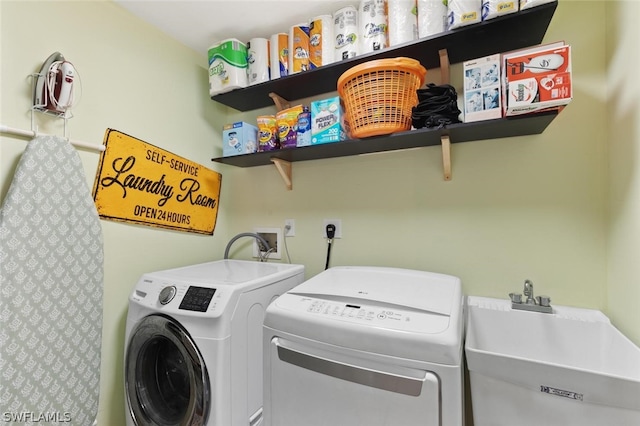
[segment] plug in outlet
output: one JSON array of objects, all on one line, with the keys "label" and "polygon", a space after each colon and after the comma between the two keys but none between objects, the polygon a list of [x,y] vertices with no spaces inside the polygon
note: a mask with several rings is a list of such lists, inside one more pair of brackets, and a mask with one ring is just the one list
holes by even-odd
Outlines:
[{"label": "plug in outlet", "polygon": [[268,259],[282,259],[282,242],[283,234],[281,228],[254,228],[253,232],[259,235],[266,240],[272,250],[267,254],[265,248],[260,243],[260,247],[257,239],[254,239],[253,248],[253,257],[258,258],[267,255],[267,260]]},{"label": "plug in outlet", "polygon": [[293,219],[285,219],[285,223],[284,234],[285,237],[291,237],[295,236],[295,220]]},{"label": "plug in outlet", "polygon": [[322,234],[323,238],[327,238],[326,229],[327,224],[332,224],[336,226],[335,234],[334,238],[342,238],[342,227],[341,220],[339,219],[324,219],[323,223]]}]

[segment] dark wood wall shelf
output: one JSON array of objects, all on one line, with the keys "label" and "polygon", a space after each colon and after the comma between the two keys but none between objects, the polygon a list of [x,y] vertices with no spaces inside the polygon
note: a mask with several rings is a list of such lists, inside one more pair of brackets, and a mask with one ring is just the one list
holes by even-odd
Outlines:
[{"label": "dark wood wall shelf", "polygon": [[[248,111],[297,99],[312,97],[337,90],[336,82],[341,75],[351,67],[370,60],[403,56],[418,59],[427,69],[440,68],[445,71],[443,83],[448,82],[448,64],[541,44],[557,6],[557,1],[554,2],[415,41],[300,73],[211,97],[213,100],[241,111]],[[292,162],[340,157],[437,145],[442,145],[444,180],[451,180],[450,143],[476,141],[542,133],[560,112],[560,108],[539,113],[477,122],[454,124],[441,129],[421,129],[362,139],[353,139],[335,143],[216,158],[211,161],[241,167],[250,167],[274,164],[284,181],[287,188],[292,189]]]},{"label": "dark wood wall shelf", "polygon": [[337,90],[336,82],[343,73],[355,65],[374,59],[392,58],[402,56],[417,59],[429,70],[440,67],[439,51],[446,49],[451,63],[458,63],[467,60],[535,45],[541,43],[556,9],[557,1],[454,30],[353,58],[321,67],[314,70],[303,72],[214,96],[212,100],[241,111],[248,111],[273,105],[269,93],[276,93],[286,99],[292,100],[306,98]]},{"label": "dark wood wall shelf", "polygon": [[442,136],[448,135],[451,143],[456,143],[528,135],[541,134],[558,114],[558,109],[539,113],[470,123],[459,123],[440,129],[420,129],[363,139],[354,139],[333,143],[293,148],[211,159],[215,162],[241,167],[252,167],[272,164],[272,158],[293,162],[348,156],[429,146],[440,145]]}]

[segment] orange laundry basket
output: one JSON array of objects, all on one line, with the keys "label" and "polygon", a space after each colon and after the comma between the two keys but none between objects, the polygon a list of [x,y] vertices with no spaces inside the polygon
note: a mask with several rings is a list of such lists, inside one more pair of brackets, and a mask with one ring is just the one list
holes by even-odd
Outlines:
[{"label": "orange laundry basket", "polygon": [[412,109],[418,102],[417,91],[424,83],[427,71],[418,61],[410,58],[398,57],[398,58],[374,60],[357,65],[343,73],[338,80],[337,87],[340,96],[344,104],[347,120],[350,127],[351,138],[359,138],[388,134],[411,129],[411,119]]}]

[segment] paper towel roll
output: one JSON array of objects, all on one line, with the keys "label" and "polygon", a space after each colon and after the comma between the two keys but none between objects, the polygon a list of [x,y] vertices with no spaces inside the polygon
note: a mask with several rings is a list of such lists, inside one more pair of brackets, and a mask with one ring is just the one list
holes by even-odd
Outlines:
[{"label": "paper towel roll", "polygon": [[335,12],[333,16],[334,22],[334,32],[335,40],[334,49],[335,61],[352,58],[358,55],[358,12],[354,6],[347,6]]},{"label": "paper towel roll", "polygon": [[289,69],[288,71],[290,75],[309,70],[310,69],[309,60],[309,28],[308,23],[301,23],[291,27],[288,39],[288,55]]},{"label": "paper towel roll", "polygon": [[209,82],[210,96],[212,96],[238,88],[242,88],[247,86],[247,49],[245,44],[236,39],[226,39],[219,43],[212,46],[208,49],[209,75]]},{"label": "paper towel roll", "polygon": [[447,13],[448,11],[446,3],[442,0],[418,0],[418,30],[419,38],[427,37],[436,34],[446,31]]},{"label": "paper towel roll", "polygon": [[389,45],[393,46],[414,40],[418,38],[416,0],[388,0],[388,33]]},{"label": "paper towel roll", "polygon": [[448,0],[448,14],[447,29],[452,29],[476,23],[481,22],[481,2],[478,0]]},{"label": "paper towel roll", "polygon": [[516,12],[519,10],[519,0],[482,0],[482,5],[481,7],[482,15],[481,19],[484,20],[492,19],[496,17]]},{"label": "paper towel roll", "polygon": [[284,33],[278,33],[271,36],[269,45],[270,51],[270,78],[273,80],[288,75],[288,34]]},{"label": "paper towel roll", "polygon": [[321,15],[311,19],[309,27],[309,53],[310,65],[312,69],[334,62],[333,33],[333,17],[330,15]]},{"label": "paper towel roll", "polygon": [[386,0],[361,0],[359,7],[359,28],[360,44],[359,53],[364,54],[383,49],[388,47],[387,29]]},{"label": "paper towel roll", "polygon": [[270,79],[269,70],[269,40],[265,38],[252,38],[247,45],[248,55],[247,59],[248,65],[248,80],[249,86],[267,81]]},{"label": "paper towel roll", "polygon": [[544,4],[552,2],[556,0],[520,0],[520,10],[525,10],[529,8],[538,6]]}]

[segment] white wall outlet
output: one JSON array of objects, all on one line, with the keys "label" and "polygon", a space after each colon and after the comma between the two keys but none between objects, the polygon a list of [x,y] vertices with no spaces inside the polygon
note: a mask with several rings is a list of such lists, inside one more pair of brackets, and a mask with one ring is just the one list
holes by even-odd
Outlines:
[{"label": "white wall outlet", "polygon": [[272,250],[267,254],[263,248],[259,248],[257,239],[254,239],[253,248],[253,257],[258,258],[261,256],[267,256],[267,259],[282,259],[283,241],[282,242],[283,234],[281,228],[254,228],[253,232],[264,238],[267,242]]},{"label": "white wall outlet", "polygon": [[[285,223],[284,234],[285,237],[291,237],[295,236],[295,220],[293,219],[285,219]],[[286,228],[289,227],[288,229]]]},{"label": "white wall outlet", "polygon": [[327,224],[331,224],[335,225],[336,229],[334,238],[342,238],[342,226],[341,219],[324,219],[323,223],[322,234],[323,238],[327,238],[326,229]]}]

